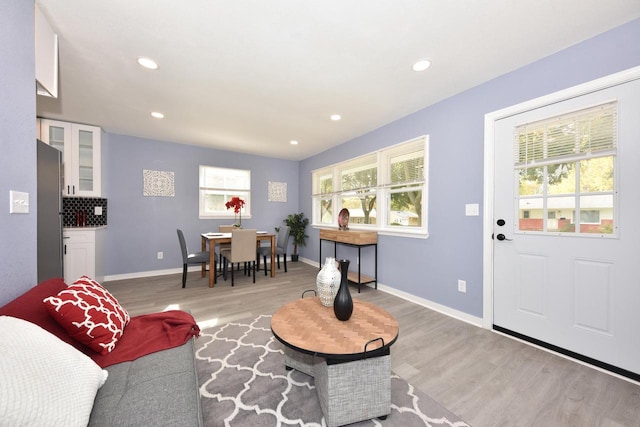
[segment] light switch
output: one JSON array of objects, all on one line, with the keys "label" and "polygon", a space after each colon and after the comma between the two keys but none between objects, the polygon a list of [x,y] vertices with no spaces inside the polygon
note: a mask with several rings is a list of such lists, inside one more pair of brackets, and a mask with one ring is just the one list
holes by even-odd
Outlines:
[{"label": "light switch", "polygon": [[95,206],[94,209],[94,215],[98,216],[102,215],[102,206]]},{"label": "light switch", "polygon": [[29,213],[29,193],[13,191],[10,191],[10,213]]},{"label": "light switch", "polygon": [[478,216],[479,214],[479,204],[466,204],[465,207],[465,215],[468,216]]}]

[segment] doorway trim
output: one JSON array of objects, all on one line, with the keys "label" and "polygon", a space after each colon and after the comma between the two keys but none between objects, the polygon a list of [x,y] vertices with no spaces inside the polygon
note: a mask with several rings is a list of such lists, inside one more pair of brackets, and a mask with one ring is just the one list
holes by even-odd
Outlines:
[{"label": "doorway trim", "polygon": [[563,90],[485,114],[484,139],[484,167],[483,212],[483,304],[482,327],[486,329],[492,329],[493,323],[493,298],[494,264],[492,235],[494,227],[493,223],[494,183],[495,166],[494,162],[495,146],[495,124],[498,120],[577,97],[635,80],[640,78],[640,66],[638,66]]}]

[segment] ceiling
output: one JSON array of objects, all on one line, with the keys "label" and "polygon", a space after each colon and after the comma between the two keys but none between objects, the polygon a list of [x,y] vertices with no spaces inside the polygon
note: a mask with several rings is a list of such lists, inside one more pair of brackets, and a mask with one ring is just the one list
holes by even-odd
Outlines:
[{"label": "ceiling", "polygon": [[[37,96],[37,111],[39,116],[101,126],[107,132],[294,160],[301,160],[366,133],[458,93],[634,19],[640,17],[640,0],[561,0],[334,0],[312,1],[290,0],[108,0],[35,0],[59,37],[59,99]],[[144,69],[135,62],[138,57],[151,57],[160,65],[156,71]],[[420,73],[412,70],[413,63],[423,57],[432,61],[432,67]],[[164,120],[151,117],[151,111],[163,112]],[[332,113],[342,115],[341,121],[329,120]]]}]

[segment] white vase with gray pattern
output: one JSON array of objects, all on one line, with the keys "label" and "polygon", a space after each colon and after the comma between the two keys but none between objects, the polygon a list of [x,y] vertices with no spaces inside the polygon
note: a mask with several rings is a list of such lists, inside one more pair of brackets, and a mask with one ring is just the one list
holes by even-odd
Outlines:
[{"label": "white vase with gray pattern", "polygon": [[319,272],[316,279],[317,293],[322,304],[327,307],[332,307],[336,295],[340,286],[341,278],[341,274],[337,267],[335,258],[331,257],[327,257],[323,266]]}]

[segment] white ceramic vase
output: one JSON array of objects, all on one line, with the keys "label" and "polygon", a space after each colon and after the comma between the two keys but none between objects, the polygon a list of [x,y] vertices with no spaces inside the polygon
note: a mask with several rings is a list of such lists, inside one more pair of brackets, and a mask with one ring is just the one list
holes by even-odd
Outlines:
[{"label": "white ceramic vase", "polygon": [[331,257],[327,257],[323,266],[319,272],[316,279],[317,293],[322,304],[328,307],[332,307],[334,302],[335,297],[339,289],[341,280],[341,274],[337,267],[335,258]]}]

